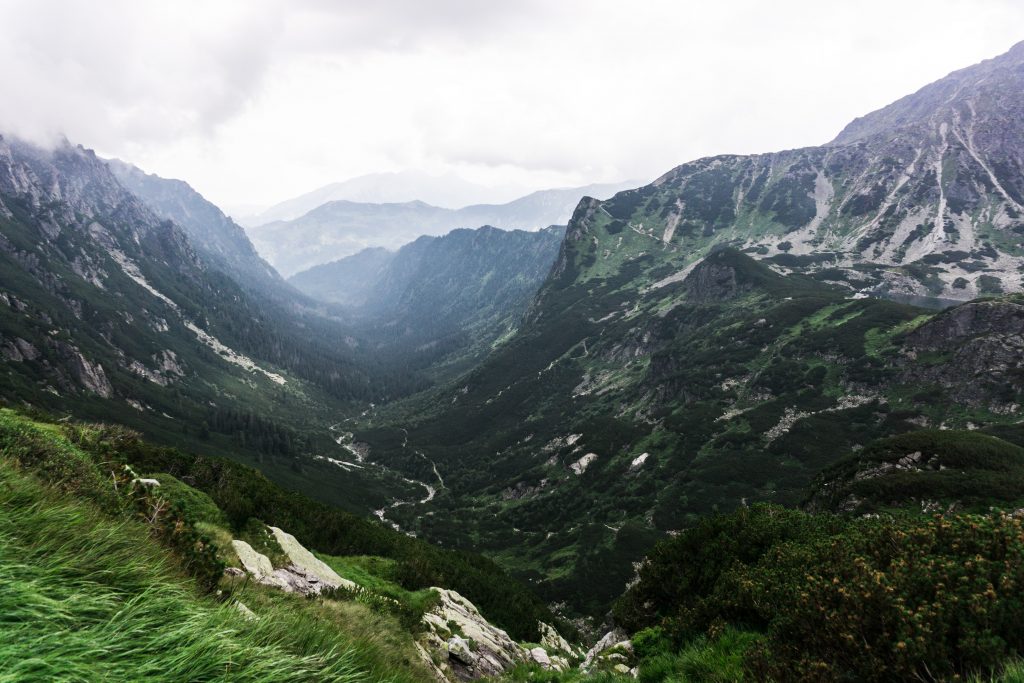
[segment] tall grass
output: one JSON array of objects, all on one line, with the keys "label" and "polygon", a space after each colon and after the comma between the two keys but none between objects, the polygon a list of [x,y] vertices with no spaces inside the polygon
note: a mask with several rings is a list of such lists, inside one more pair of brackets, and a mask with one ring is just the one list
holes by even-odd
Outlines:
[{"label": "tall grass", "polygon": [[112,520],[85,502],[57,495],[0,457],[0,681],[102,680],[107,681],[357,681],[418,680],[408,665],[389,667],[386,652],[361,650],[338,627],[337,621],[306,610],[307,601],[286,596],[261,601],[256,621],[245,620],[233,605],[198,596],[193,582],[180,576],[168,555],[151,540],[144,525],[131,520]]}]

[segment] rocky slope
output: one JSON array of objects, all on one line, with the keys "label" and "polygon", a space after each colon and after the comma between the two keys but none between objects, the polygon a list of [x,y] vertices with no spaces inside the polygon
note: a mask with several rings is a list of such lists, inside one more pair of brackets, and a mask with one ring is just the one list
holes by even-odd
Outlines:
[{"label": "rocky slope", "polygon": [[[861,515],[896,509],[908,509],[926,513],[963,511],[986,512],[993,508],[1016,510],[1024,504],[1024,450],[1017,444],[979,431],[919,430],[880,440],[855,453],[851,453],[823,471],[816,479],[804,504],[805,508],[814,512],[837,512]],[[994,427],[995,434],[1002,432],[1004,428]],[[1019,441],[1019,434],[1007,435]]]},{"label": "rocky slope", "polygon": [[286,277],[301,271],[357,253],[367,247],[397,249],[423,235],[442,235],[459,228],[475,228],[488,225],[507,230],[533,230],[566,223],[582,196],[606,197],[623,188],[623,184],[539,191],[506,204],[494,205],[475,205],[457,209],[440,208],[420,201],[386,204],[334,201],[326,203],[293,220],[275,222],[248,228],[249,234],[260,253]]},{"label": "rocky slope", "polygon": [[107,164],[88,150],[65,143],[50,151],[14,140],[0,139],[0,370],[4,377],[0,400],[83,417],[124,422],[166,443],[208,452],[229,453],[250,463],[258,463],[272,476],[321,497],[340,498],[362,512],[379,507],[412,488],[398,478],[365,472],[347,473],[325,459],[347,457],[328,430],[343,399],[373,400],[379,390],[392,388],[385,371],[373,380],[355,358],[359,350],[336,341],[347,334],[337,322],[314,314],[308,300],[269,271],[252,250],[239,252],[235,266],[250,265],[234,279],[231,264],[215,257],[215,242],[232,252],[231,238],[245,239],[230,223],[205,223],[202,216],[224,217],[183,186],[151,177],[147,182],[170,188],[167,215],[187,212],[193,217],[192,230],[206,235],[205,249],[197,250],[178,223],[163,218],[120,183]]},{"label": "rocky slope", "polygon": [[753,156],[719,156],[682,165],[642,189],[626,192],[594,208],[596,213],[586,220],[590,239],[609,229],[618,236],[611,243],[601,238],[589,256],[600,260],[619,260],[605,251],[654,254],[659,262],[687,263],[717,244],[730,244],[788,270],[811,273],[821,280],[838,282],[855,290],[883,294],[921,295],[966,300],[981,294],[1021,290],[1024,168],[1024,42],[1002,56],[952,74],[883,109],[854,121],[828,145]]}]

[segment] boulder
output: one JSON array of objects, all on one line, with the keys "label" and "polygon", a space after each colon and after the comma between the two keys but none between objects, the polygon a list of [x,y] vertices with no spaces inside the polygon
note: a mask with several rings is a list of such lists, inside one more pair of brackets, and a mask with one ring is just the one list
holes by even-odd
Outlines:
[{"label": "boulder", "polygon": [[529,650],[529,655],[533,661],[544,669],[552,669],[552,664],[551,660],[546,650],[542,647],[536,647]]},{"label": "boulder", "polygon": [[627,662],[631,659],[633,652],[632,644],[625,632],[620,629],[614,629],[603,636],[586,654],[580,668],[584,673],[600,669],[599,664],[606,663],[620,663]]},{"label": "boulder", "polygon": [[274,570],[273,565],[267,557],[253,549],[247,542],[236,539],[232,541],[232,546],[240,561],[244,570],[257,581],[272,574]]},{"label": "boulder", "polygon": [[290,562],[284,567],[274,568],[269,558],[252,548],[247,542],[236,539],[232,541],[232,545],[245,571],[259,584],[274,587],[287,592],[293,592],[305,595],[318,595],[324,591],[341,587],[356,590],[357,584],[341,577],[328,566],[306,549],[291,535],[275,527],[269,527]]},{"label": "boulder", "polygon": [[241,602],[234,602],[235,606],[238,611],[246,620],[253,621],[257,620],[258,618],[254,612],[244,604]]},{"label": "boulder", "polygon": [[357,590],[357,584],[344,578],[339,575],[325,563],[317,558],[308,550],[301,545],[294,536],[276,527],[271,526],[270,529],[282,550],[289,560],[291,573],[303,577],[308,581],[321,584],[330,588],[345,588],[351,590]]},{"label": "boulder", "polygon": [[552,669],[559,672],[563,672],[567,671],[571,668],[571,664],[567,658],[557,655],[551,655],[550,658]]}]

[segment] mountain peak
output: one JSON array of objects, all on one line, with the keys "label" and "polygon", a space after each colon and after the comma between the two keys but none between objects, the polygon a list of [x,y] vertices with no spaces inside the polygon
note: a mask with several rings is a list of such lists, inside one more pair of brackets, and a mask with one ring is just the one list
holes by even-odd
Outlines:
[{"label": "mountain peak", "polygon": [[975,116],[975,107],[981,102],[987,107],[1004,108],[1008,105],[1020,109],[1024,87],[1024,41],[1016,44],[1003,54],[956,71],[887,106],[858,118],[848,124],[830,144],[845,145],[878,135],[890,135],[916,126],[927,125],[936,126]]}]

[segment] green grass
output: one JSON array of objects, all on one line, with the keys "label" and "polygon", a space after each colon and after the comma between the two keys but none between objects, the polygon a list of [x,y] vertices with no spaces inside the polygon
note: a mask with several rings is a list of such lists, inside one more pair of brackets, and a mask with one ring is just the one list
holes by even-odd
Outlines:
[{"label": "green grass", "polygon": [[393,580],[398,570],[398,562],[388,558],[372,556],[352,556],[340,557],[316,553],[316,555],[340,575],[354,582],[363,588],[373,593],[397,601],[404,608],[421,616],[436,603],[437,595],[435,591],[424,589],[413,591],[407,590]]},{"label": "green grass", "polygon": [[416,680],[386,662],[386,653],[364,648],[323,619],[308,619],[300,601],[273,599],[252,603],[260,618],[252,622],[242,618],[233,605],[197,595],[195,584],[180,576],[171,558],[152,542],[145,526],[133,520],[112,520],[85,502],[58,495],[5,460],[0,465],[0,597],[0,681],[62,680],[241,681],[286,681],[299,680],[352,681],[397,679]]},{"label": "green grass", "polygon": [[732,683],[750,678],[744,667],[744,657],[747,651],[759,638],[758,634],[727,627],[715,640],[704,636],[696,638],[676,653],[665,651],[644,658],[639,664],[638,679],[639,683],[660,683],[664,681],[683,683]]},{"label": "green grass", "polygon": [[[219,591],[211,591],[220,576],[220,565],[207,559],[212,548],[223,562],[234,560],[224,514],[209,496],[168,475],[156,475],[162,486],[148,492],[131,485],[133,474],[117,456],[116,449],[91,451],[68,440],[59,426],[34,421],[4,409],[0,419],[0,682],[33,680],[358,681],[415,681],[425,677],[407,625],[365,603],[348,600],[310,600],[268,588],[222,580]],[[259,616],[254,622],[243,618],[234,604],[239,599]],[[158,522],[152,515],[154,500],[171,503]]]}]

